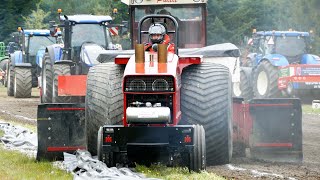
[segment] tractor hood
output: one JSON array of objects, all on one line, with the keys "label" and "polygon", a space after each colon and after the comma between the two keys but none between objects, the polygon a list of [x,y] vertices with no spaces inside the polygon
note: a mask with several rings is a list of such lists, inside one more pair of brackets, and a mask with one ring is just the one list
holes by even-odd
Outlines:
[{"label": "tractor hood", "polygon": [[135,56],[131,56],[126,66],[125,73],[124,71],[124,76],[129,75],[169,75],[176,76],[177,70],[178,60],[178,56],[172,53],[168,53],[167,58],[167,63],[158,63],[158,55],[157,53],[145,52],[145,62],[143,63],[136,63],[135,60]]},{"label": "tractor hood", "polygon": [[179,54],[184,55],[201,55],[205,58],[210,57],[240,57],[240,51],[238,47],[231,43],[223,43],[225,44],[220,44],[212,45],[201,48],[183,49],[179,49]]},{"label": "tractor hood", "polygon": [[94,65],[95,65],[100,63],[96,60],[98,56],[104,49],[103,47],[97,44],[91,43],[86,43],[81,46],[81,48],[80,57],[82,61],[90,67]]},{"label": "tractor hood", "polygon": [[[223,43],[225,44],[220,44],[207,46],[202,48],[179,49],[179,55],[201,55],[205,58],[210,57],[239,57],[240,55],[240,51],[238,47],[233,44],[229,43]],[[98,56],[97,61],[102,62],[100,63],[107,62],[114,62],[114,58],[119,55],[134,55],[134,50],[105,50],[100,52],[102,53]]]}]

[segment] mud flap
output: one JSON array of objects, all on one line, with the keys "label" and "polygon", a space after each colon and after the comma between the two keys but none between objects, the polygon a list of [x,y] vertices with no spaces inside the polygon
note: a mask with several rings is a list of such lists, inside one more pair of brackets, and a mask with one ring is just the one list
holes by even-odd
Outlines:
[{"label": "mud flap", "polygon": [[38,106],[37,128],[38,136],[38,143],[37,160],[47,159],[48,160],[56,160],[63,159],[63,152],[67,152],[72,153],[79,149],[86,149],[85,126],[85,109],[83,104],[42,104]]},{"label": "mud flap", "polygon": [[281,162],[300,162],[303,160],[302,143],[302,112],[300,99],[252,99],[249,103],[253,126],[252,127],[252,133],[250,139],[250,147],[251,157],[263,160]]}]

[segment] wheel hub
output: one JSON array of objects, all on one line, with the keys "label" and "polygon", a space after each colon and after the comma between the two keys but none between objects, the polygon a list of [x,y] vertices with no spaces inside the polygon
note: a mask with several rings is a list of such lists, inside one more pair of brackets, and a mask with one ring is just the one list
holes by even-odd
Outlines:
[{"label": "wheel hub", "polygon": [[258,74],[257,83],[257,90],[260,95],[265,95],[267,91],[268,85],[268,79],[267,74],[263,71],[262,71]]},{"label": "wheel hub", "polygon": [[236,97],[240,97],[242,93],[240,86],[240,82],[237,82],[233,83],[233,92]]}]

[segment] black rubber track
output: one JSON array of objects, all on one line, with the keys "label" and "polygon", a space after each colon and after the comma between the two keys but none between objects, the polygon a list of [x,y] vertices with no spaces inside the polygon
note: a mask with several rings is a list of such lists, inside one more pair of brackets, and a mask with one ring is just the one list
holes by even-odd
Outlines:
[{"label": "black rubber track", "polygon": [[89,152],[94,155],[97,154],[97,137],[98,131],[100,126],[105,125],[111,125],[122,124],[123,108],[122,78],[124,70],[124,66],[115,64],[113,63],[104,63],[90,68],[88,75],[87,84],[86,101],[85,99],[86,111],[86,125],[88,148]]},{"label": "black rubber track", "polygon": [[208,165],[215,165],[229,163],[232,155],[232,126],[231,122],[232,108],[231,82],[229,70],[228,68],[222,65],[210,63],[205,63],[198,65],[192,65],[183,70],[182,76],[181,99],[181,104],[182,118],[179,124],[199,124],[204,126],[206,137],[206,154],[207,158],[206,161]]},{"label": "black rubber track", "polygon": [[14,97],[17,98],[29,98],[31,97],[32,87],[32,73],[30,68],[16,67],[14,69]]},{"label": "black rubber track", "polygon": [[42,67],[41,80],[41,86],[42,90],[41,103],[52,103],[53,84],[53,66],[49,55],[47,51],[44,55]]},{"label": "black rubber track", "polygon": [[8,74],[6,76],[7,80],[6,78],[7,82],[7,95],[10,96],[14,96],[14,71],[13,67],[14,68],[12,64],[9,61],[8,66],[9,66],[8,68],[8,72],[7,70]]},{"label": "black rubber track", "polygon": [[71,96],[58,96],[58,76],[61,75],[71,75],[71,71],[70,66],[69,64],[55,64],[53,65],[54,75],[54,80],[53,91],[52,102],[55,103],[71,103]]},{"label": "black rubber track", "polygon": [[[253,90],[255,98],[275,98],[280,96],[280,91],[278,88],[278,80],[279,74],[278,76],[279,70],[278,72],[278,67],[273,66],[269,61],[265,60],[258,65],[258,66],[254,73]],[[266,82],[267,88],[266,93],[262,94],[259,93],[257,88],[258,84],[258,74],[264,71],[266,73],[268,81]]]}]

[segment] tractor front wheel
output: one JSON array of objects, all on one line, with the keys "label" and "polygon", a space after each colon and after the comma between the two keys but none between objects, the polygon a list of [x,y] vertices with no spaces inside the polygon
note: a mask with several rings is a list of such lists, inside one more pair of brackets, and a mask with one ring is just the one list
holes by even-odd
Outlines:
[{"label": "tractor front wheel", "polygon": [[30,68],[25,68],[15,67],[14,70],[14,97],[17,98],[29,98],[31,97],[32,87],[32,73]]},{"label": "tractor front wheel", "polygon": [[270,98],[279,97],[280,95],[280,91],[278,88],[278,68],[274,66],[268,61],[265,60],[260,63],[255,71],[254,78],[254,94],[256,98]]},{"label": "tractor front wheel", "polygon": [[241,97],[245,100],[249,100],[252,99],[253,95],[253,91],[252,87],[251,78],[252,68],[246,67],[241,67],[240,72],[240,82],[236,83],[233,84],[233,91],[234,97]]},{"label": "tractor front wheel", "polygon": [[53,66],[54,72],[54,80],[53,91],[52,102],[55,103],[70,103],[71,101],[71,96],[59,96],[58,93],[58,76],[63,75],[71,75],[70,70],[71,72],[70,65],[68,64],[56,64]]},{"label": "tractor front wheel", "polygon": [[6,76],[7,86],[7,95],[10,96],[14,96],[14,69],[13,71],[14,66],[9,62],[8,63],[8,67]]},{"label": "tractor front wheel", "polygon": [[41,103],[52,103],[53,82],[53,67],[49,54],[46,52],[44,55],[43,61],[42,61],[41,80]]},{"label": "tractor front wheel", "polygon": [[193,138],[194,144],[193,148],[190,154],[189,169],[192,171],[198,172],[202,170],[205,170],[206,166],[206,152],[205,131],[203,127],[204,126],[196,125],[195,125]]},{"label": "tractor front wheel", "polygon": [[[6,72],[8,65],[7,65],[9,61],[8,59],[5,59],[1,61],[0,64],[0,69],[5,72]],[[5,76],[2,80],[4,86],[7,87],[6,79]]]}]

